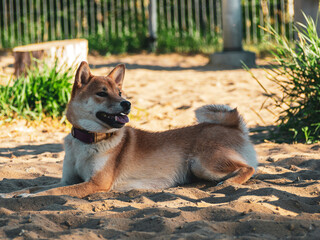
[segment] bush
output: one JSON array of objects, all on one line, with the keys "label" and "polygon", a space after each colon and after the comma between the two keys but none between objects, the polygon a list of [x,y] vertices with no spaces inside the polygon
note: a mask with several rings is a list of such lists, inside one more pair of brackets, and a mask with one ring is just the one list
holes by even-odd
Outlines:
[{"label": "bush", "polygon": [[222,49],[222,38],[218,35],[214,37],[210,36],[204,37],[195,31],[191,34],[187,33],[179,34],[181,33],[176,33],[174,29],[166,30],[167,31],[162,30],[158,32],[157,47],[157,53],[169,53],[173,52],[184,53],[200,53],[209,54],[215,51]]},{"label": "bush", "polygon": [[291,132],[290,137],[295,141],[310,143],[317,142],[320,140],[319,132],[320,128],[320,41],[316,29],[316,25],[312,19],[305,16],[307,21],[307,25],[300,24],[295,28],[298,38],[292,45],[285,37],[279,35],[275,30],[270,27],[269,30],[275,37],[277,45],[272,47],[277,50],[272,52],[277,64],[273,64],[271,70],[267,70],[268,78],[277,84],[282,91],[282,96],[277,96],[264,89],[268,95],[273,100],[276,107],[281,108],[281,114],[278,120],[281,132],[286,133]]},{"label": "bush", "polygon": [[[174,52],[183,53],[203,53],[207,54],[222,49],[222,41],[221,36],[214,36],[200,37],[200,33],[194,32],[191,34],[186,34],[180,35],[180,33],[176,33],[174,29],[166,30],[167,31],[162,30],[158,32],[156,52],[159,53],[170,53]],[[150,50],[149,39],[146,32],[142,29],[133,34],[129,32],[121,36],[110,36],[107,38],[102,32],[88,37],[89,47],[90,53],[95,51],[102,55],[132,53],[136,53],[145,50]]]},{"label": "bush", "polygon": [[148,49],[148,42],[146,37],[146,33],[138,31],[136,34],[131,34],[129,33],[120,37],[115,36],[111,36],[108,38],[103,34],[99,33],[95,35],[90,36],[87,38],[89,43],[89,49],[92,53],[92,51],[96,51],[100,54],[103,55],[116,54],[120,54],[128,52],[139,52],[143,49]]},{"label": "bush", "polygon": [[73,68],[69,68],[63,71],[64,67],[58,68],[57,60],[52,68],[44,63],[39,64],[43,67],[39,68],[34,66],[28,71],[26,76],[20,77],[11,84],[10,83],[6,86],[0,86],[0,117],[9,120],[19,117],[25,118],[31,120],[40,120],[45,116],[56,118],[63,117],[63,115],[70,97],[72,88],[71,80],[73,76]]}]

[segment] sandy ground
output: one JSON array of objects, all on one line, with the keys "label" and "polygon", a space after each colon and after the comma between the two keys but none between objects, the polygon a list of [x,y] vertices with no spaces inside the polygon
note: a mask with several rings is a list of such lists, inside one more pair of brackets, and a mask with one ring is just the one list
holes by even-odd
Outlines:
[{"label": "sandy ground", "polygon": [[[260,109],[265,97],[262,90],[246,71],[240,69],[226,70],[207,66],[208,59],[203,55],[185,56],[173,54],[164,56],[142,55],[104,58],[90,57],[89,62],[95,74],[105,74],[120,61],[126,63],[127,69],[124,87],[126,94],[134,106],[130,124],[137,127],[156,131],[188,125],[195,122],[193,111],[196,107],[206,104],[229,104],[233,107],[237,107],[248,123],[260,163],[258,173],[244,185],[236,185],[223,188],[216,187],[214,183],[200,182],[190,185],[152,191],[135,190],[127,192],[111,192],[94,194],[82,199],[65,196],[47,196],[19,199],[0,199],[0,239],[144,239],[148,238],[155,239],[320,239],[320,163],[319,144],[308,145],[298,144],[277,144],[266,140],[266,130],[273,126],[278,112],[267,103],[264,108]],[[50,122],[30,124],[23,121],[0,125],[0,192],[5,193],[31,186],[57,182],[61,176],[62,164],[64,155],[62,141],[70,129],[59,127]],[[10,56],[0,58],[0,67],[3,76],[13,71],[8,65],[13,61]],[[268,89],[275,89],[274,85],[265,79],[263,69],[252,69]]]}]

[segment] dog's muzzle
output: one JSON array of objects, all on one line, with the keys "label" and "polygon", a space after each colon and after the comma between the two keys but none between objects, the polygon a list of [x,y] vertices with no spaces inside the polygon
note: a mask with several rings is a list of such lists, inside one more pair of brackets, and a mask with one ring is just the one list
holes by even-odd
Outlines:
[{"label": "dog's muzzle", "polygon": [[120,102],[120,106],[122,107],[123,111],[115,114],[111,114],[103,111],[100,111],[96,113],[96,116],[99,120],[113,128],[120,128],[124,126],[125,124],[129,122],[129,119],[127,115],[130,113],[131,105],[132,104],[128,101],[124,100],[125,101]]}]

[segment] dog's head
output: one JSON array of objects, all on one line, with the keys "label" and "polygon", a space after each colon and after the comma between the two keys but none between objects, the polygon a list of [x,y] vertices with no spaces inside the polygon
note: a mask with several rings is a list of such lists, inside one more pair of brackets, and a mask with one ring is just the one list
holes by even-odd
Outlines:
[{"label": "dog's head", "polygon": [[121,64],[117,66],[106,76],[95,76],[91,74],[89,66],[86,62],[82,62],[79,67],[76,74],[71,97],[67,110],[67,118],[73,126],[79,128],[92,132],[101,133],[112,132],[124,126],[129,121],[128,116],[132,104],[121,96],[122,85],[125,72],[125,66]]}]

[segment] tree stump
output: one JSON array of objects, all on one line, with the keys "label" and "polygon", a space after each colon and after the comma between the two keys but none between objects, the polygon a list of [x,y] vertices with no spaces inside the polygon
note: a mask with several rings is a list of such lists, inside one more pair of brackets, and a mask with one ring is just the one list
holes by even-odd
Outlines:
[{"label": "tree stump", "polygon": [[88,49],[88,41],[84,39],[73,39],[69,40],[52,41],[46,42],[15,47],[13,50],[13,54],[15,59],[14,68],[16,77],[24,73],[29,68],[31,64],[38,64],[32,59],[44,60],[48,66],[53,66],[56,60],[58,61],[58,67],[65,65],[66,67],[70,67],[78,64],[82,61],[87,61]]}]

